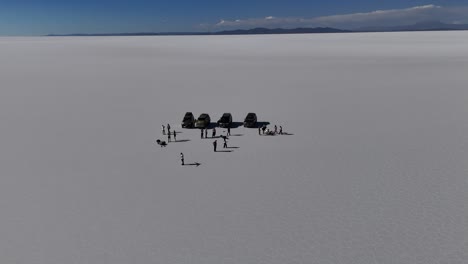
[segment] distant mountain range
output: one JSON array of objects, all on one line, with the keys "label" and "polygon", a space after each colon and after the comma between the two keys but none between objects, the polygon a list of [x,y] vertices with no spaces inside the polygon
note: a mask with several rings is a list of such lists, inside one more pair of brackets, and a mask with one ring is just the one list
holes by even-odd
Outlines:
[{"label": "distant mountain range", "polygon": [[383,32],[406,31],[437,31],[460,30],[468,30],[468,24],[449,24],[438,21],[424,21],[426,22],[415,23],[417,24],[399,26],[379,27],[364,27],[352,31],[356,32]]},{"label": "distant mountain range", "polygon": [[278,28],[274,29],[262,28],[256,28],[244,30],[243,29],[235,30],[230,30],[214,32],[164,32],[156,33],[152,32],[130,33],[115,33],[93,34],[50,34],[46,36],[164,36],[187,35],[245,35],[268,34],[295,34],[318,33],[339,33],[352,32],[352,31],[326,27],[317,27],[315,28],[302,28],[288,29]]},{"label": "distant mountain range", "polygon": [[363,32],[385,32],[408,31],[438,31],[461,30],[468,30],[468,24],[448,24],[437,21],[427,21],[410,25],[396,26],[380,27],[376,26],[372,27],[364,27],[352,30],[345,30],[328,27],[304,28],[285,29],[281,28],[270,29],[266,28],[261,28],[229,30],[214,32],[161,32],[157,33],[153,32],[127,33],[114,33],[92,34],[50,34],[46,36],[172,36],[195,35],[248,35],[271,34],[299,34],[322,33],[340,33]]}]

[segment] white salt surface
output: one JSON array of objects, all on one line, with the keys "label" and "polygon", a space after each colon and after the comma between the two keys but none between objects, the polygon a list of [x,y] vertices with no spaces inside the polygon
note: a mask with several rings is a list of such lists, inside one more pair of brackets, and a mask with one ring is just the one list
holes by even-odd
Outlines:
[{"label": "white salt surface", "polygon": [[[277,264],[294,263],[409,263],[468,263],[468,32],[406,33],[185,37],[0,38],[0,263],[55,264],[109,263],[113,264],[144,263],[182,264],[257,263]],[[209,113],[215,122],[223,112],[232,112],[235,121],[241,121],[248,112],[256,112],[260,120],[283,126],[292,136],[260,137],[255,129],[233,128],[229,145],[239,147],[230,153],[213,153],[211,139],[201,140],[197,130],[181,130],[180,122],[185,111]],[[161,125],[169,123],[182,132],[177,138],[191,141],[174,143],[163,149],[153,143],[160,135]],[[200,162],[200,167],[180,165],[179,152],[184,152],[187,163]]]}]

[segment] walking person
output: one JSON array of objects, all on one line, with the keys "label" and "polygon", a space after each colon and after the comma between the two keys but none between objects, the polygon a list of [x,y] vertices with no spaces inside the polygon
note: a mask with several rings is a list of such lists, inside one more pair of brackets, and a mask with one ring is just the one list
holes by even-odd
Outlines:
[{"label": "walking person", "polygon": [[182,166],[186,165],[184,163],[184,155],[185,154],[181,153],[180,152],[181,164]]},{"label": "walking person", "polygon": [[275,125],[274,128],[274,134],[277,134],[277,125]]},{"label": "walking person", "polygon": [[171,142],[171,134],[169,131],[167,135],[168,135],[168,142]]},{"label": "walking person", "polygon": [[166,126],[162,125],[162,134],[165,135],[165,127]]},{"label": "walking person", "polygon": [[[207,137],[208,133],[208,128],[206,128],[205,131],[205,138],[209,138]],[[203,130],[203,129],[202,128],[202,130]]]},{"label": "walking person", "polygon": [[281,136],[283,133],[283,131],[282,126],[280,126],[279,133]]},{"label": "walking person", "polygon": [[213,128],[212,133],[212,138],[215,138],[216,134],[216,130],[217,129]]},{"label": "walking person", "polygon": [[174,129],[173,134],[175,143],[177,141],[176,138],[176,132]]},{"label": "walking person", "polygon": [[203,133],[204,135],[203,131],[204,133],[203,129],[200,129],[201,134],[200,135],[202,140],[203,138]]},{"label": "walking person", "polygon": [[227,148],[227,137],[223,137],[224,141],[223,148]]},{"label": "walking person", "polygon": [[217,150],[217,141],[216,139],[213,143],[214,151],[215,153]]},{"label": "walking person", "polygon": [[170,130],[171,129],[170,124],[167,124],[167,130],[169,135],[171,133]]},{"label": "walking person", "polygon": [[230,128],[228,125],[227,131],[227,135],[230,136],[231,135]]}]

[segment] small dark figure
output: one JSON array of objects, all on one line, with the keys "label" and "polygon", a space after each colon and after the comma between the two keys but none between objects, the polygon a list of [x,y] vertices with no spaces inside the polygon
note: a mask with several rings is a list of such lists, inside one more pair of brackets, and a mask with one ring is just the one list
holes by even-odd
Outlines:
[{"label": "small dark figure", "polygon": [[277,132],[277,126],[275,124],[274,129],[274,134],[278,133]]},{"label": "small dark figure", "polygon": [[182,153],[180,153],[181,163],[182,167],[184,164],[184,154]]},{"label": "small dark figure", "polygon": [[263,125],[262,128],[262,133],[265,134],[265,130],[267,129],[266,125]]},{"label": "small dark figure", "polygon": [[174,141],[178,141],[176,139],[176,131],[175,130],[173,131]]},{"label": "small dark figure", "polygon": [[165,135],[165,127],[166,126],[162,125],[162,134]]},{"label": "small dark figure", "polygon": [[168,134],[172,133],[170,131],[171,128],[169,124],[167,124],[167,128]]},{"label": "small dark figure", "polygon": [[162,141],[158,139],[157,141],[156,139],[156,143],[162,147],[166,147],[167,145],[168,144],[164,141]]},{"label": "small dark figure", "polygon": [[203,129],[200,129],[201,134],[200,135],[203,140]]},{"label": "small dark figure", "polygon": [[227,135],[231,136],[229,135],[231,135],[230,128],[229,126],[227,129]]},{"label": "small dark figure", "polygon": [[258,127],[258,134],[261,135],[261,127]]},{"label": "small dark figure", "polygon": [[217,129],[213,128],[212,133],[212,137],[213,139],[216,135],[216,130]]},{"label": "small dark figure", "polygon": [[217,141],[216,139],[213,143],[214,151],[215,153],[217,150]]},{"label": "small dark figure", "polygon": [[168,132],[167,136],[168,134],[168,142],[171,142],[171,133]]},{"label": "small dark figure", "polygon": [[282,127],[283,126],[280,126],[279,133],[281,136],[283,134]]},{"label": "small dark figure", "polygon": [[227,148],[227,138],[225,137],[223,137],[224,141],[223,148]]},{"label": "small dark figure", "polygon": [[208,133],[208,129],[206,127],[205,132],[205,138],[209,138],[207,137]]}]

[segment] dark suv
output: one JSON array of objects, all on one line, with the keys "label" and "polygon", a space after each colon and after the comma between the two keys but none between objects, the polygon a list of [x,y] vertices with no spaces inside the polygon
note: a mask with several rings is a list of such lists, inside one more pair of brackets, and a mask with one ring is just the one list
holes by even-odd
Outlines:
[{"label": "dark suv", "polygon": [[229,113],[224,113],[220,119],[219,119],[217,123],[219,127],[227,128],[231,126],[232,122],[232,115]]},{"label": "dark suv", "polygon": [[256,126],[257,124],[257,117],[255,113],[248,113],[244,121],[244,127],[248,127],[251,128]]},{"label": "dark suv", "polygon": [[195,119],[193,114],[191,113],[193,112],[187,112],[184,117],[181,126],[182,124],[182,128],[193,128],[195,124]]},{"label": "dark suv", "polygon": [[195,123],[195,127],[198,128],[207,128],[209,125],[211,121],[210,116],[208,114],[204,113],[202,114],[201,114]]}]

